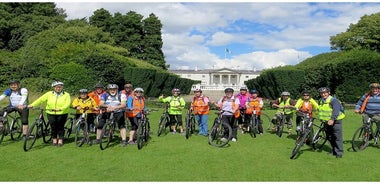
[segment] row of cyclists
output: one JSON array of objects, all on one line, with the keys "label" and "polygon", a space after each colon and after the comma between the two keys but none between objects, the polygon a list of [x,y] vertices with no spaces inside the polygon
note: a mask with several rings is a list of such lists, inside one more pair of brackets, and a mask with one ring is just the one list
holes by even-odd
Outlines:
[{"label": "row of cyclists", "polygon": [[[46,111],[48,120],[52,128],[53,145],[62,146],[63,142],[64,127],[70,108],[74,108],[78,117],[87,108],[88,125],[94,124],[95,116],[100,112],[102,108],[107,109],[96,126],[96,138],[95,143],[99,143],[100,139],[101,129],[112,110],[121,133],[122,146],[129,144],[134,144],[134,135],[137,128],[137,120],[146,109],[144,96],[142,88],[138,87],[134,89],[130,82],[124,85],[124,90],[118,91],[119,87],[115,84],[109,84],[106,90],[103,85],[97,84],[91,93],[86,89],[79,90],[79,96],[72,101],[69,93],[63,91],[63,82],[57,81],[52,83],[52,91],[47,92],[33,102],[28,105],[28,89],[22,88],[19,80],[10,80],[9,87],[0,97],[0,101],[8,96],[10,102],[8,106],[16,107],[22,119],[23,131],[24,137],[28,129],[28,123],[29,109],[40,105],[46,102]],[[342,125],[342,121],[344,115],[340,101],[330,95],[330,89],[327,87],[318,88],[321,98],[317,101],[310,96],[310,91],[303,91],[300,98],[296,100],[290,98],[290,93],[285,91],[281,93],[281,97],[272,101],[272,106],[278,109],[275,115],[272,119],[272,123],[276,124],[282,111],[285,111],[289,134],[292,133],[292,121],[294,112],[309,113],[310,117],[313,117],[313,113],[318,109],[319,119],[327,121],[327,132],[332,148],[332,155],[339,157],[343,156]],[[237,142],[237,129],[244,129],[244,125],[248,124],[250,118],[252,113],[256,111],[259,121],[263,106],[263,99],[258,96],[258,91],[253,89],[248,92],[247,87],[242,87],[237,95],[233,95],[234,91],[231,87],[224,90],[225,94],[217,101],[211,101],[207,96],[203,95],[201,89],[196,89],[190,107],[194,114],[198,123],[199,131],[199,135],[208,136],[208,117],[210,110],[210,105],[213,104],[223,111],[222,117],[223,121],[228,122],[232,128],[232,141]],[[379,91],[380,87],[378,83],[372,83],[369,85],[370,91],[362,96],[357,103],[355,107],[355,113],[364,113],[364,117],[370,117],[380,126],[380,96]],[[184,132],[182,117],[182,111],[185,106],[186,102],[180,95],[180,89],[174,88],[171,96],[165,97],[161,95],[158,100],[169,104],[170,130],[174,135],[179,128],[180,133]],[[129,133],[129,140],[127,140],[127,134],[125,117],[128,118],[131,124],[131,130]],[[296,126],[298,127],[302,116],[297,113]],[[259,123],[259,133],[263,133],[262,123]],[[235,119],[239,124],[235,127]],[[0,120],[0,128],[3,127]]]}]

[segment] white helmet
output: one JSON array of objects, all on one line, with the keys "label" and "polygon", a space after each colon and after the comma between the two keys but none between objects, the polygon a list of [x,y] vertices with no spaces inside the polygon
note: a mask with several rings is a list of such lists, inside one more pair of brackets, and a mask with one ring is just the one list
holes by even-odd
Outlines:
[{"label": "white helmet", "polygon": [[114,84],[108,84],[107,89],[118,89],[118,85]]},{"label": "white helmet", "polygon": [[58,85],[62,85],[63,86],[64,85],[63,82],[58,81],[54,81],[52,84],[52,87],[54,87]]},{"label": "white helmet", "polygon": [[281,96],[290,96],[290,93],[286,91],[285,91],[281,93]]},{"label": "white helmet", "polygon": [[138,87],[133,90],[136,92],[142,92],[143,93],[144,92],[143,88],[139,87]]}]

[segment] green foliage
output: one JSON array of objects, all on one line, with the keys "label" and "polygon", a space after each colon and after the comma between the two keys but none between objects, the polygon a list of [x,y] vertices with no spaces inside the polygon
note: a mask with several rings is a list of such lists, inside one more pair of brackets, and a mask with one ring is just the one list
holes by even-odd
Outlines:
[{"label": "green foliage", "polygon": [[93,87],[92,83],[93,85],[92,77],[90,74],[89,70],[87,69],[82,65],[75,63],[71,62],[69,63],[57,65],[53,68],[51,70],[49,78],[54,80],[61,81],[65,84],[65,91],[67,91],[71,94],[77,94],[79,89],[83,88],[92,89]]},{"label": "green foliage", "polygon": [[380,52],[380,13],[374,13],[376,14],[366,15],[362,16],[357,24],[351,24],[347,30],[348,31],[335,35],[337,36],[331,36],[330,39],[331,48],[337,50],[344,50],[365,49]]}]

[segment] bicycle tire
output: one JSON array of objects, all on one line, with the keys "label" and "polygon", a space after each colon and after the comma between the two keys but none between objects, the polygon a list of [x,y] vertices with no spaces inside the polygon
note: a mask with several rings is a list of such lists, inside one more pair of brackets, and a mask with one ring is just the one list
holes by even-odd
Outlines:
[{"label": "bicycle tire", "polygon": [[374,138],[374,145],[378,145],[379,142],[378,142],[380,138],[380,129],[378,128],[376,128],[376,132]]},{"label": "bicycle tire", "polygon": [[191,116],[189,115],[188,114],[185,118],[185,136],[187,140],[190,136],[191,132]]},{"label": "bicycle tire", "polygon": [[65,123],[64,130],[65,130],[64,137],[65,139],[69,139],[72,132],[73,122],[74,124],[74,119],[71,117],[67,118],[67,119]]},{"label": "bicycle tire", "polygon": [[262,126],[265,127],[264,124],[267,123],[266,130],[268,130],[266,131],[271,130],[272,125],[273,125],[271,121],[271,118],[269,117],[270,116],[264,113],[263,114],[262,112],[261,117]]},{"label": "bicycle tire", "polygon": [[277,125],[276,135],[277,133],[278,137],[282,137],[284,127],[285,123],[285,119],[280,120],[282,121]]},{"label": "bicycle tire", "polygon": [[[227,123],[222,121],[223,122],[215,122],[219,120],[215,120],[209,135],[208,140],[209,144],[215,147],[223,147],[228,144],[228,143],[232,136],[232,130],[231,126]],[[223,138],[227,140],[225,140],[221,139]],[[227,136],[227,137],[224,136],[228,135]],[[227,131],[229,132],[226,132]]]},{"label": "bicycle tire", "polygon": [[306,140],[308,137],[310,133],[310,130],[307,129],[302,135],[303,136],[297,136],[296,142],[291,154],[290,159],[295,159],[298,154],[299,154],[300,150],[300,148],[304,145]]},{"label": "bicycle tire", "polygon": [[366,149],[369,144],[369,139],[370,133],[366,127],[365,126],[367,125],[363,125],[356,130],[354,134],[351,142],[352,148],[355,152],[361,151],[365,149]]},{"label": "bicycle tire", "polygon": [[88,127],[87,122],[83,121],[82,121],[78,123],[77,124],[77,125],[75,129],[75,143],[77,147],[81,147],[86,141],[86,137],[88,136]]},{"label": "bicycle tire", "polygon": [[326,133],[323,127],[320,127],[316,133],[317,134],[314,134],[312,141],[312,148],[315,150],[321,150],[324,145],[327,141],[327,138]]},{"label": "bicycle tire", "polygon": [[99,146],[100,144],[100,149],[103,150],[104,150],[109,147],[109,145],[112,139],[113,133],[113,128],[111,124],[112,123],[106,122],[102,129],[101,135],[100,137],[100,141],[101,139]]},{"label": "bicycle tire", "polygon": [[42,135],[44,144],[45,143],[49,143],[52,139],[51,128],[51,126],[49,122],[44,123],[46,122],[42,122],[43,131]]},{"label": "bicycle tire", "polygon": [[34,122],[29,128],[24,140],[24,143],[23,148],[25,152],[31,150],[33,146],[36,141],[42,133],[41,127],[40,127],[36,124],[43,123],[38,121],[41,121],[39,120],[38,120]]},{"label": "bicycle tire", "polygon": [[141,120],[139,120],[140,122],[138,123],[139,125],[136,132],[136,137],[137,147],[139,150],[143,147],[144,137],[144,126]]},{"label": "bicycle tire", "polygon": [[256,129],[255,131],[256,118],[255,118],[252,116],[249,123],[248,127],[249,135],[250,133],[251,137],[256,138],[257,129],[257,125],[256,128]]},{"label": "bicycle tire", "polygon": [[165,131],[166,127],[165,127],[168,121],[168,118],[165,116],[161,116],[159,123],[157,135],[158,136],[162,135]]},{"label": "bicycle tire", "polygon": [[0,142],[1,144],[3,140],[7,133],[7,129],[8,125],[7,127],[7,120],[5,123],[3,120],[3,125],[1,129],[0,130]]},{"label": "bicycle tire", "polygon": [[11,140],[12,140],[16,141],[21,139],[21,136],[23,132],[23,129],[21,119],[20,117],[17,117],[12,121],[10,129]]}]

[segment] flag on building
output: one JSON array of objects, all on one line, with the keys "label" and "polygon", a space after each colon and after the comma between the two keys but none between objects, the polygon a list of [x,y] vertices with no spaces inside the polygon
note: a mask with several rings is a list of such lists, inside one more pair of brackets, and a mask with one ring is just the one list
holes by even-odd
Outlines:
[{"label": "flag on building", "polygon": [[227,48],[225,48],[225,52],[229,54],[231,54],[231,51]]}]

